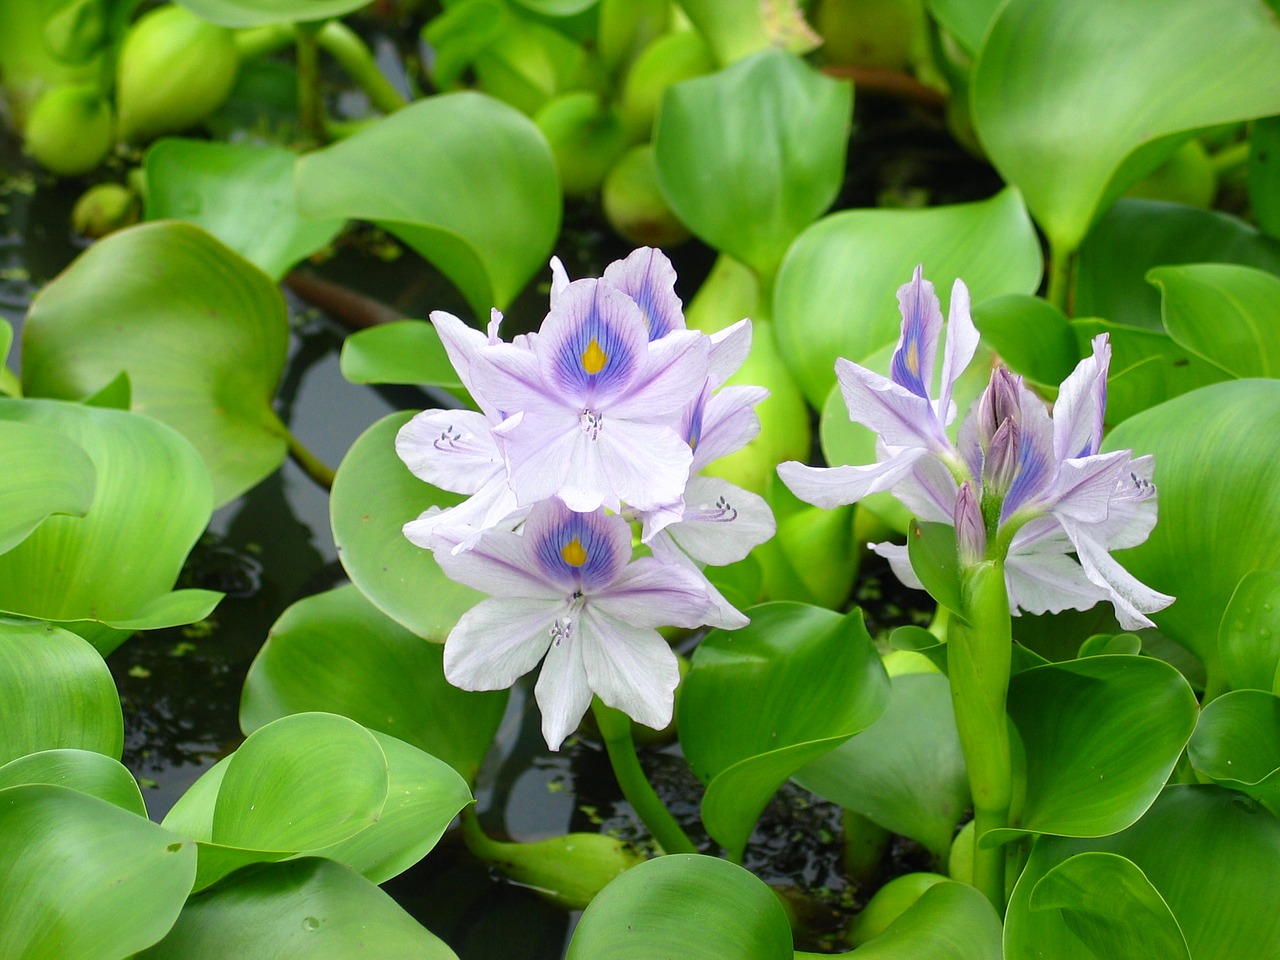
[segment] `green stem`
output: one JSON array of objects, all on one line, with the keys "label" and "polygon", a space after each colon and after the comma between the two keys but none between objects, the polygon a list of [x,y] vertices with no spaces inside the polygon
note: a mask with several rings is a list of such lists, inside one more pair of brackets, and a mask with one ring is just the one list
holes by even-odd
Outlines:
[{"label": "green stem", "polygon": [[338,20],[330,20],[317,36],[318,45],[335,59],[368,96],[373,106],[384,113],[392,113],[406,106],[407,102],[378,68],[370,50],[357,34]]},{"label": "green stem", "polygon": [[331,490],[334,482],[335,472],[304,447],[292,433],[287,433],[288,453],[295,462],[313,481],[326,490]]},{"label": "green stem", "polygon": [[1012,772],[1006,700],[1011,668],[1011,624],[1007,591],[1005,587],[1003,561],[987,559],[965,572],[962,588],[964,619],[954,616],[948,626],[948,668],[958,732],[967,767],[975,813],[973,883],[1003,915],[1005,886],[1005,852],[1002,844],[988,849],[978,843],[984,834],[1007,826],[1012,798]]},{"label": "green stem", "polygon": [[318,143],[325,142],[325,116],[320,87],[320,80],[317,37],[314,28],[301,24],[295,24],[296,65],[298,76],[298,100],[301,127]]},{"label": "green stem", "polygon": [[1210,164],[1215,174],[1220,176],[1246,164],[1250,154],[1250,142],[1246,140],[1232,144],[1214,154],[1210,158]]},{"label": "green stem", "polygon": [[241,59],[245,60],[261,57],[285,48],[293,42],[295,34],[291,25],[287,23],[282,23],[260,27],[237,30],[234,34],[234,41]]},{"label": "green stem", "polygon": [[605,705],[597,697],[592,704],[593,712],[605,744],[612,768],[623,794],[659,845],[667,854],[698,853],[697,849],[682,828],[662,803],[641,769],[632,736],[630,719],[620,711]]},{"label": "green stem", "polygon": [[1047,300],[1069,317],[1071,314],[1069,301],[1072,271],[1075,253],[1075,248],[1068,249],[1050,240],[1049,277]]}]

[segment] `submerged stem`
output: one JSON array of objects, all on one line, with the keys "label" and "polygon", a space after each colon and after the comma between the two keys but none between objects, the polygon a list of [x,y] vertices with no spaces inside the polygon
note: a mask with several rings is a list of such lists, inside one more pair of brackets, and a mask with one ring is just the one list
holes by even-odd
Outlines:
[{"label": "submerged stem", "polygon": [[313,27],[297,24],[295,28],[296,62],[298,77],[298,102],[301,127],[319,144],[326,140],[325,125],[325,115],[321,93],[317,36]]},{"label": "submerged stem", "polygon": [[630,719],[620,711],[605,705],[598,699],[593,699],[592,708],[616,778],[623,794],[664,852],[668,854],[697,853],[697,849],[671,814],[662,803],[641,769],[632,736]]},{"label": "submerged stem", "polygon": [[287,435],[288,453],[295,462],[313,481],[326,490],[331,490],[334,482],[335,472],[320,460],[305,447],[301,443],[290,431]]}]

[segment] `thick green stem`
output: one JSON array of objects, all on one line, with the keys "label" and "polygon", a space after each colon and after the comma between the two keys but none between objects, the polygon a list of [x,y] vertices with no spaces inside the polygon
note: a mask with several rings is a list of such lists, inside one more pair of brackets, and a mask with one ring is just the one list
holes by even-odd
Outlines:
[{"label": "thick green stem", "polygon": [[392,113],[406,106],[407,102],[378,68],[372,53],[358,35],[338,20],[330,20],[317,36],[318,45],[335,59],[368,96],[373,106],[384,113]]},{"label": "thick green stem", "polygon": [[1060,244],[1055,244],[1051,239],[1050,243],[1049,280],[1046,299],[1068,316],[1072,316],[1069,301],[1071,284],[1071,276],[1076,250],[1072,248],[1067,248]]},{"label": "thick green stem", "polygon": [[1005,853],[1003,847],[984,848],[979,842],[985,833],[1007,826],[1012,795],[1012,772],[1006,702],[1011,666],[1011,621],[1002,560],[985,560],[966,571],[962,587],[963,617],[953,617],[948,626],[948,668],[958,732],[966,763],[975,813],[973,883],[1003,915],[1005,888]]},{"label": "thick green stem", "polygon": [[318,143],[325,142],[325,115],[320,87],[318,45],[314,27],[297,23],[295,28],[296,62],[298,77],[298,100],[301,127]]},{"label": "thick green stem", "polygon": [[1210,164],[1215,174],[1220,176],[1243,166],[1248,162],[1250,153],[1250,141],[1244,140],[1230,145],[1210,157]]},{"label": "thick green stem", "polygon": [[234,41],[242,60],[252,59],[270,54],[289,46],[294,40],[295,35],[292,26],[286,23],[237,30],[234,35]]},{"label": "thick green stem", "polygon": [[641,769],[631,731],[631,720],[624,714],[594,698],[593,712],[604,742],[615,776],[624,795],[659,845],[667,854],[698,853],[697,849],[671,814],[662,803]]},{"label": "thick green stem", "polygon": [[287,438],[289,455],[306,474],[320,486],[326,490],[331,490],[334,482],[335,472],[304,447],[292,433],[288,433]]}]

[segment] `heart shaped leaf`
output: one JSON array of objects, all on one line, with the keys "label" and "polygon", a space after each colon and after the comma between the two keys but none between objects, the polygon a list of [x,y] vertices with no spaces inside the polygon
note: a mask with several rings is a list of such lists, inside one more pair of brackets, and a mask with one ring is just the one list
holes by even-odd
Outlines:
[{"label": "heart shaped leaf", "polygon": [[343,344],[340,361],[342,374],[350,382],[359,384],[382,383],[429,385],[460,389],[462,384],[433,325],[419,320],[402,320],[375,326],[348,336]]},{"label": "heart shaped leaf", "polygon": [[1222,617],[1218,635],[1219,650],[1226,678],[1233,689],[1272,690],[1280,661],[1280,570],[1255,570],[1246,574],[1236,588]]},{"label": "heart shaped leaf", "polygon": [[0,445],[4,450],[9,465],[0,481],[0,553],[4,553],[22,541],[47,517],[53,514],[84,516],[92,503],[96,476],[92,460],[78,444],[59,433],[16,422],[0,421]]},{"label": "heart shaped leaf", "polygon": [[1237,377],[1280,377],[1280,277],[1254,268],[1229,264],[1207,263],[1155,268],[1147,278],[1162,291],[1164,324],[1169,334],[1180,346]]},{"label": "heart shaped leaf", "polygon": [[1280,697],[1262,690],[1236,690],[1217,698],[1205,707],[1188,748],[1188,757],[1196,772],[1225,787],[1240,791],[1252,797],[1274,814],[1280,811]]}]

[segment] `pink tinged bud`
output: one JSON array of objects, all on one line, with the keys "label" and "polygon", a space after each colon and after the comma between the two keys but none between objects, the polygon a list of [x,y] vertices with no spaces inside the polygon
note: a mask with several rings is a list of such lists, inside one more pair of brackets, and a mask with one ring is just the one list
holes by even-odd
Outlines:
[{"label": "pink tinged bud", "polygon": [[987,535],[979,504],[971,484],[967,481],[961,484],[956,503],[954,522],[956,532],[959,557],[962,568],[970,568],[985,559],[987,544]]},{"label": "pink tinged bud", "polygon": [[1020,428],[1013,418],[1007,418],[1000,423],[992,438],[983,463],[982,484],[984,494],[990,497],[1002,499],[1011,488],[1018,471],[1019,460]]},{"label": "pink tinged bud", "polygon": [[1001,366],[993,370],[988,386],[980,398],[978,409],[978,438],[983,450],[988,450],[999,427],[1008,419],[1021,424],[1021,409],[1017,377],[1009,372],[1006,367]]}]

